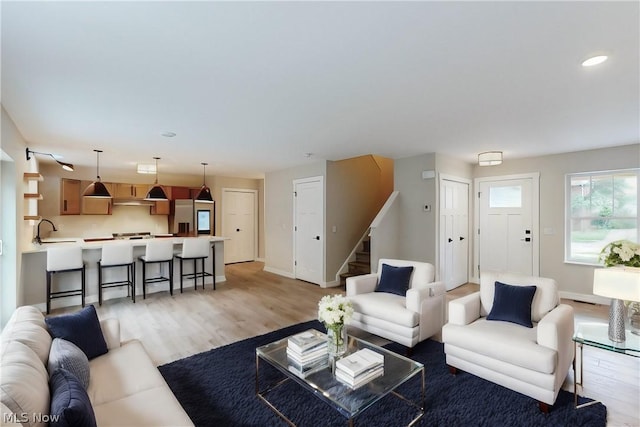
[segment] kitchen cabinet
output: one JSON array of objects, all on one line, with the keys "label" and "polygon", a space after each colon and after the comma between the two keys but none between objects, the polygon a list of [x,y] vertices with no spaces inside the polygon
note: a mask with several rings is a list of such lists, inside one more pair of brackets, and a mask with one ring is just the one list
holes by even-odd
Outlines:
[{"label": "kitchen cabinet", "polygon": [[180,187],[175,186],[171,187],[171,193],[172,193],[170,198],[171,200],[184,199],[191,199],[191,189],[187,187]]},{"label": "kitchen cabinet", "polygon": [[111,194],[115,198],[125,200],[139,200],[144,199],[148,191],[151,186],[150,184],[136,184],[116,183],[114,187],[114,193]]},{"label": "kitchen cabinet", "polygon": [[61,182],[60,201],[60,215],[77,215],[81,214],[81,180],[62,178]]},{"label": "kitchen cabinet", "polygon": [[[112,215],[112,199],[104,198],[81,197],[81,213],[84,215]],[[114,185],[112,183],[102,182],[113,197],[113,189]],[[94,181],[85,181],[83,180],[80,187],[82,191]]]}]

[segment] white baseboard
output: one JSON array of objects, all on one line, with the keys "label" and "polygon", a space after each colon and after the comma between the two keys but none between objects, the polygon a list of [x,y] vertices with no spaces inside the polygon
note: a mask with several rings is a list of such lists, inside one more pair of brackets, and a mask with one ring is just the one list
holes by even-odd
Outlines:
[{"label": "white baseboard", "polygon": [[330,282],[325,282],[320,286],[323,288],[337,287],[340,286],[340,282],[339,280],[335,280]]},{"label": "white baseboard", "polygon": [[267,266],[264,266],[263,269],[264,271],[268,272],[282,276],[293,279],[295,279],[294,275],[293,273]]},{"label": "white baseboard", "polygon": [[561,298],[584,302],[588,303],[606,305],[610,305],[610,299],[608,298],[598,296],[591,294],[585,294],[562,291],[559,291],[559,295]]},{"label": "white baseboard", "polygon": [[265,258],[256,258],[255,262],[256,261],[265,263],[263,262],[265,262]]}]

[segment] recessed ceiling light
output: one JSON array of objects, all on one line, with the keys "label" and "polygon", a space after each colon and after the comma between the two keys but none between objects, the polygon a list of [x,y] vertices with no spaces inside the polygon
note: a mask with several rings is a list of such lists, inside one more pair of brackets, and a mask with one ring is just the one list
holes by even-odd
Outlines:
[{"label": "recessed ceiling light", "polygon": [[598,56],[594,56],[587,59],[582,62],[582,66],[587,67],[598,65],[604,62],[608,59],[608,56],[604,55],[596,55]]},{"label": "recessed ceiling light", "polygon": [[164,137],[171,138],[176,136],[176,134],[177,133],[168,131],[169,132],[163,132],[161,135]]}]

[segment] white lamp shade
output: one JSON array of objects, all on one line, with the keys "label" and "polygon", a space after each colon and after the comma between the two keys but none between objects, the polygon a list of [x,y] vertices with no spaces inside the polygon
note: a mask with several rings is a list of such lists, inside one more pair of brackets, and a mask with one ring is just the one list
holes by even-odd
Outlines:
[{"label": "white lamp shade", "polygon": [[593,292],[596,295],[627,301],[640,301],[640,269],[634,268],[622,268],[615,267],[611,268],[594,269]]}]

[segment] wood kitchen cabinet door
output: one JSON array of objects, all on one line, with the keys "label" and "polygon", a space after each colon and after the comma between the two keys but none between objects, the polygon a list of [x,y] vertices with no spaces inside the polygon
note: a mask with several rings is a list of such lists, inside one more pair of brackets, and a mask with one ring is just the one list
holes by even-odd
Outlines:
[{"label": "wood kitchen cabinet door", "polygon": [[129,199],[133,200],[140,199],[144,199],[148,191],[151,186],[150,184],[135,184],[117,183],[114,187],[114,194],[112,194],[113,197],[119,199]]},{"label": "wood kitchen cabinet door", "polygon": [[79,180],[62,178],[61,182],[60,199],[60,215],[77,215],[81,214],[81,181]]},{"label": "wood kitchen cabinet door", "polygon": [[[112,199],[104,198],[81,197],[81,207],[82,205],[81,213],[84,215],[112,215]],[[113,189],[114,185],[111,183],[102,182],[113,197],[114,190]],[[81,191],[85,191],[83,190],[94,181],[81,181]]]}]

